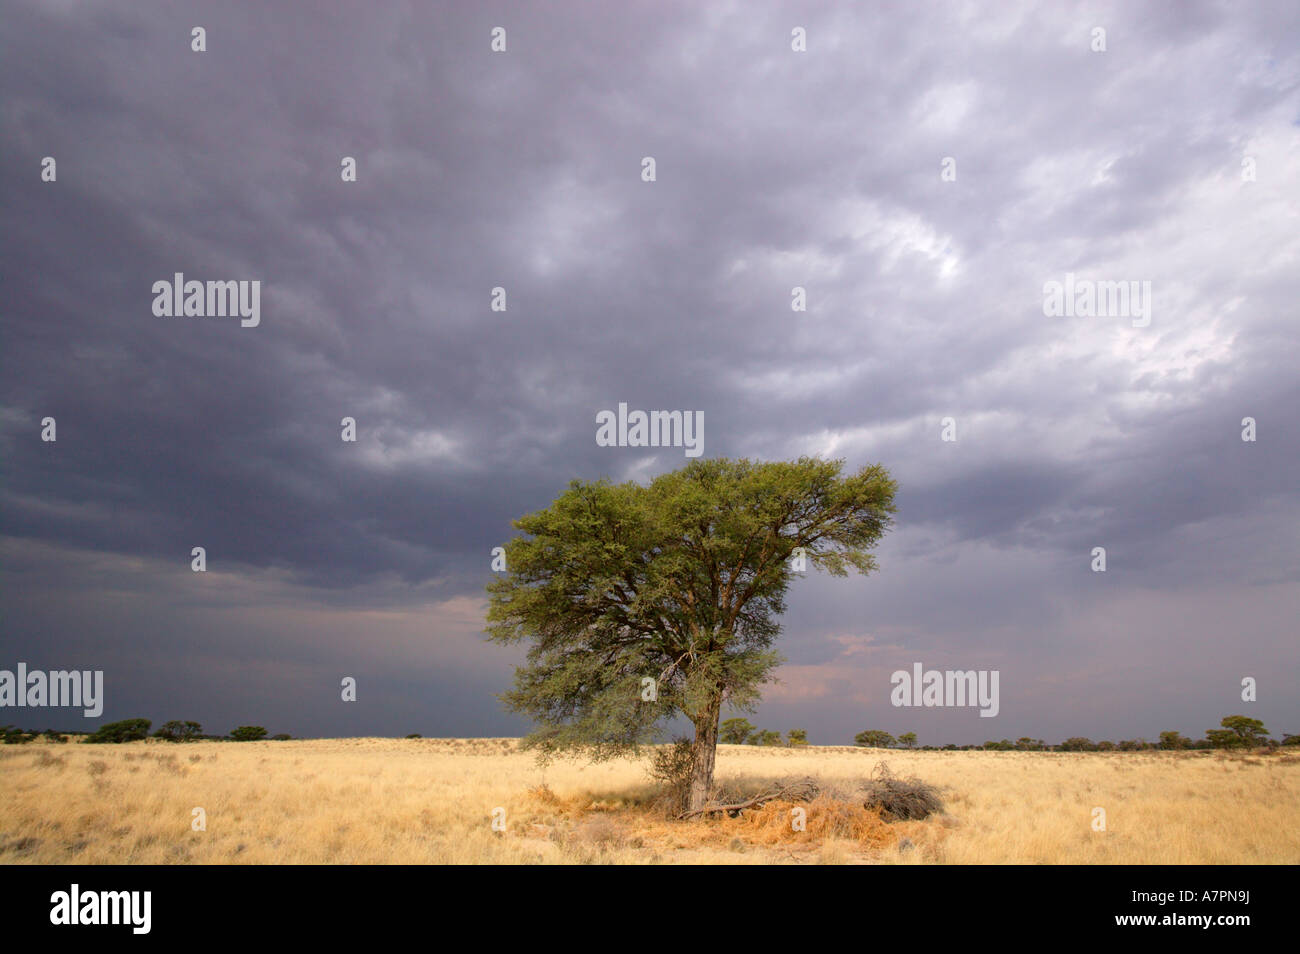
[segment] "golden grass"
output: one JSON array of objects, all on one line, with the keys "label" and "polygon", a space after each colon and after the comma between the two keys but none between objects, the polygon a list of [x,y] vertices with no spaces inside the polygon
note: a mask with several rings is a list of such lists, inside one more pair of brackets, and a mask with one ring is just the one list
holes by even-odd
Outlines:
[{"label": "golden grass", "polygon": [[[562,762],[543,768],[508,739],[451,740],[343,739],[286,742],[98,745],[38,743],[0,748],[0,863],[815,863],[1294,864],[1300,861],[1300,757],[1288,754],[955,752],[890,752],[842,747],[785,749],[721,746],[718,778],[729,783],[811,775],[834,787],[852,788],[885,759],[896,774],[918,776],[942,789],[946,812],[920,821],[887,823],[855,803],[823,797],[806,805],[807,831],[793,830],[789,802],[775,802],[737,817],[678,823],[658,810],[644,760],[596,764]],[[190,829],[195,806],[206,812],[206,831]],[[1093,831],[1093,808],[1106,811],[1106,831]],[[496,808],[505,809],[505,832],[491,830]]]}]

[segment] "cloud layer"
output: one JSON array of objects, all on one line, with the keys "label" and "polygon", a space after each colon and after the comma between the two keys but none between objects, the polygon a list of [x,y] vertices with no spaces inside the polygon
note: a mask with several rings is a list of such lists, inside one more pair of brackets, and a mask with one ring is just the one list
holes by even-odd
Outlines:
[{"label": "cloud layer", "polygon": [[[1294,4],[1097,4],[1086,9],[1029,5],[564,4],[200,6],[6,3],[0,53],[3,204],[0,491],[5,617],[0,663],[106,669],[107,717],[197,718],[215,729],[250,721],[297,734],[508,734],[524,728],[498,709],[514,658],[477,638],[490,549],[574,478],[644,479],[684,463],[681,449],[597,447],[594,414],[618,406],[704,411],[706,455],[782,459],[809,452],[887,465],[901,483],[899,521],[870,580],[811,578],[794,587],[782,647],[790,661],[757,719],[830,744],[866,727],[919,731],[922,742],[1205,731],[1241,703],[1240,678],[1260,678],[1258,713],[1275,732],[1300,730],[1297,675],[1300,227],[1300,14]],[[916,660],[932,668],[1001,668],[1002,715],[892,709],[887,674]],[[262,281],[262,324],[151,316],[152,283],[173,275]],[[1066,277],[1153,283],[1152,320],[1044,317],[1043,284]],[[359,677],[356,707],[337,702],[341,676]],[[190,573],[191,547],[206,547],[210,573]],[[339,440],[343,416],[359,422],[355,445]],[[341,157],[357,158],[358,182],[341,181]],[[1089,570],[1094,546],[1107,548],[1107,573]],[[507,29],[507,52],[489,50],[494,26]],[[39,440],[45,416],[57,419],[57,443]],[[40,181],[44,156],[57,159],[57,182]],[[193,26],[206,28],[207,52],[190,50]],[[1241,441],[1242,418],[1257,419],[1258,441]],[[794,287],[807,289],[807,311],[790,310]],[[806,29],[807,52],[791,50],[792,28]],[[506,289],[507,311],[491,311],[492,288]],[[656,182],[641,181],[644,156],[656,159]]]}]

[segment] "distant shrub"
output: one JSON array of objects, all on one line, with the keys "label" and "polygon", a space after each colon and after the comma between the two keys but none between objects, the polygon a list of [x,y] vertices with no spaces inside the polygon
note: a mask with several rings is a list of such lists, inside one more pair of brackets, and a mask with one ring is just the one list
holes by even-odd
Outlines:
[{"label": "distant shrub", "polygon": [[117,744],[146,739],[151,725],[151,720],[142,718],[134,718],[106,724],[101,726],[94,732],[85,738],[84,742],[98,744],[112,743]]},{"label": "distant shrub", "polygon": [[419,739],[423,737],[419,734],[415,733],[405,736],[406,739]]},{"label": "distant shrub", "polygon": [[1083,737],[1072,737],[1062,742],[1058,747],[1060,751],[1095,751],[1097,747],[1090,739]]},{"label": "distant shrub", "polygon": [[231,731],[230,738],[235,741],[256,741],[264,739],[267,735],[267,731],[264,727],[258,726],[240,726]]},{"label": "distant shrub", "polygon": [[154,737],[177,743],[196,741],[201,736],[202,728],[199,723],[192,721],[183,721],[173,720],[165,723],[154,733]]}]

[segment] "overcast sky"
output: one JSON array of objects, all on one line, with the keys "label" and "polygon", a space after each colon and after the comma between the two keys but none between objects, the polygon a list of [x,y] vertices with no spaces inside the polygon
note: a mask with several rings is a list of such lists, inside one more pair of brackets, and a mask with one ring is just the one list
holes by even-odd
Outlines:
[{"label": "overcast sky", "polygon": [[[813,744],[847,743],[862,728],[917,732],[923,745],[1028,737],[1154,738],[1164,728],[1201,736],[1227,713],[1258,716],[1275,735],[1300,731],[1300,423],[1300,6],[1294,3],[420,3],[132,4],[0,1],[0,242],[0,668],[104,669],[104,718],[197,719],[212,733],[249,723],[296,735],[517,735],[528,728],[497,701],[523,654],[481,636],[491,553],[519,515],[545,506],[574,478],[643,481],[687,462],[682,448],[598,447],[595,413],[618,407],[703,411],[705,455],[778,460],[813,454],[886,465],[900,483],[898,518],[871,577],[811,575],[793,585],[778,647],[789,659],[753,721],[765,728],[805,727]],[[891,671],[924,667],[1000,671],[1001,713],[890,706]],[[260,280],[262,320],[154,317],[154,281]],[[1075,280],[1151,282],[1151,318],[1045,316],[1044,283]],[[0,722],[84,729],[99,723],[62,711],[2,711]],[[342,677],[358,679],[358,702],[340,701]],[[1242,702],[1242,678],[1258,679],[1258,702]],[[342,417],[357,419],[357,442],[341,440]],[[191,572],[194,546],[206,548],[207,572]],[[357,182],[343,182],[342,157],[356,158]],[[42,418],[55,417],[57,441],[41,440]],[[506,52],[491,50],[493,27],[505,28]],[[206,29],[206,51],[191,50],[193,27]]]}]

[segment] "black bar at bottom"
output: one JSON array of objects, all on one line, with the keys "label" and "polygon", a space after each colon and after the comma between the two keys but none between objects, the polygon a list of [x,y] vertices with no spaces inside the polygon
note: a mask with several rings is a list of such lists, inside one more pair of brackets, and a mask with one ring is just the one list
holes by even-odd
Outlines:
[{"label": "black bar at bottom", "polygon": [[178,940],[327,942],[400,940],[409,936],[501,942],[511,936],[530,943],[663,943],[677,919],[716,919],[712,937],[738,938],[779,929],[814,940],[832,927],[827,918],[871,933],[875,924],[931,941],[945,939],[1121,936],[1173,938],[1182,943],[1194,936],[1230,943],[1262,927],[1287,928],[1294,868],[1281,866],[1041,867],[845,867],[812,871],[794,866],[600,871],[576,866],[544,873],[535,868],[293,867],[62,867],[0,866],[6,937],[74,935],[81,941],[113,936],[128,944]]}]

